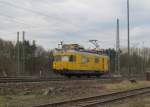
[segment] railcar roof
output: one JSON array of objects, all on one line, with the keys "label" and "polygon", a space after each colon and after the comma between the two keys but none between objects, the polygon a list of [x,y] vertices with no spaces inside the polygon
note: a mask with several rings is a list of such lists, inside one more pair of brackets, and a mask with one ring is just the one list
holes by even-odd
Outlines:
[{"label": "railcar roof", "polygon": [[107,55],[103,54],[99,55],[101,54],[91,53],[86,52],[72,51],[61,51],[59,52],[55,52],[54,55],[67,55],[76,54],[89,55],[99,56],[108,57]]}]

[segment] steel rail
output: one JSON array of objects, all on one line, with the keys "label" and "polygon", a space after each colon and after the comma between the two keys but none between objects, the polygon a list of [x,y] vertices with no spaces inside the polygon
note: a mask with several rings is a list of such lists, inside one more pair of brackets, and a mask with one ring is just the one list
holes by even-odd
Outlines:
[{"label": "steel rail", "polygon": [[46,78],[0,78],[0,83],[12,83],[25,82],[38,82],[51,81],[66,81],[64,79],[60,79]]},{"label": "steel rail", "polygon": [[32,77],[34,78],[30,77],[0,77],[0,83],[9,83],[14,82],[12,83],[17,82],[39,82],[50,81],[54,82],[52,81],[63,81],[61,82],[68,81],[76,81],[80,80],[84,81],[93,80],[101,80],[103,82],[108,82],[106,83],[111,82],[113,81],[111,80],[116,81],[120,81],[123,79],[119,78],[74,78],[70,79],[66,78],[44,78]]},{"label": "steel rail", "polygon": [[125,99],[135,96],[144,94],[149,93],[150,93],[150,87],[144,87],[146,88],[142,88],[130,90],[118,92],[116,92],[109,94],[97,96],[85,98],[78,99],[65,101],[59,102],[58,103],[46,104],[34,106],[35,107],[94,107],[94,106],[107,104],[115,101],[119,101]]}]

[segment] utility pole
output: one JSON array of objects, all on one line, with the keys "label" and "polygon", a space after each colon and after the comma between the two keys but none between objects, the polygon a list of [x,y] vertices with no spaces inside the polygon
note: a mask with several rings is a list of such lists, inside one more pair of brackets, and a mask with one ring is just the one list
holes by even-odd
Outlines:
[{"label": "utility pole", "polygon": [[22,72],[24,75],[25,65],[25,32],[23,31],[22,33],[23,37],[22,35],[23,39],[22,37],[23,41],[22,39],[23,43],[23,56],[22,61],[23,59],[22,65],[23,63],[22,68]]},{"label": "utility pole", "polygon": [[130,9],[129,0],[127,0],[127,26],[128,32],[127,30],[128,38],[128,68],[129,76],[131,74],[130,61],[130,10],[129,12]]},{"label": "utility pole", "polygon": [[32,54],[32,59],[31,57],[33,64],[33,71],[35,71],[35,67],[36,63],[35,58],[36,57],[35,54],[36,54],[35,51],[36,45],[36,41],[34,39],[33,42],[34,52]]},{"label": "utility pole", "polygon": [[119,38],[120,34],[119,29],[120,31],[119,26],[119,19],[117,19],[117,27],[116,40],[116,72],[119,76],[120,74],[120,36]]},{"label": "utility pole", "polygon": [[19,36],[19,32],[17,32],[17,75],[20,76],[20,49]]}]

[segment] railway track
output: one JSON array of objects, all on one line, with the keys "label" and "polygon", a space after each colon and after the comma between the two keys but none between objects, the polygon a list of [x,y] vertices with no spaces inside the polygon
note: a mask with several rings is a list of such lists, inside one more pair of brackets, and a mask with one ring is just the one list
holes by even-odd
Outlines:
[{"label": "railway track", "polygon": [[62,81],[63,80],[64,82],[64,79],[58,78],[35,78],[29,77],[31,78],[25,77],[7,77],[9,78],[5,77],[3,78],[2,76],[0,79],[0,83],[12,83],[25,82],[37,82],[50,81]]},{"label": "railway track", "polygon": [[150,87],[147,87],[143,88],[131,90],[118,92],[105,95],[96,96],[92,97],[85,98],[73,100],[71,100],[55,103],[49,104],[45,104],[36,106],[33,107],[97,107],[101,105],[103,105],[117,101],[123,100],[129,98],[144,94],[150,93]]},{"label": "railway track", "polygon": [[44,82],[49,81],[53,81],[51,82],[56,81],[63,81],[61,82],[70,81],[76,81],[80,80],[84,81],[91,80],[101,80],[103,82],[112,82],[113,79],[113,82],[118,82],[122,80],[121,78],[70,78],[72,79],[66,78],[46,78],[32,77],[0,77],[0,83],[11,83],[26,82],[42,82],[46,81]]}]

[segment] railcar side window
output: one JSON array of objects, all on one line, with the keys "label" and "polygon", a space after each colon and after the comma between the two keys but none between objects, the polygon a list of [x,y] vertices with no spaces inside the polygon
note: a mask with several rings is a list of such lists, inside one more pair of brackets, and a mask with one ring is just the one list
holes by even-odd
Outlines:
[{"label": "railcar side window", "polygon": [[69,56],[62,56],[61,61],[69,61]]},{"label": "railcar side window", "polygon": [[84,64],[89,62],[89,59],[86,57],[82,57],[81,63],[82,62]]},{"label": "railcar side window", "polygon": [[58,56],[60,55],[54,57],[54,61],[69,61],[69,56]]},{"label": "railcar side window", "polygon": [[71,55],[70,58],[69,62],[70,61],[71,62],[75,62],[76,61],[76,57],[73,55]]}]

